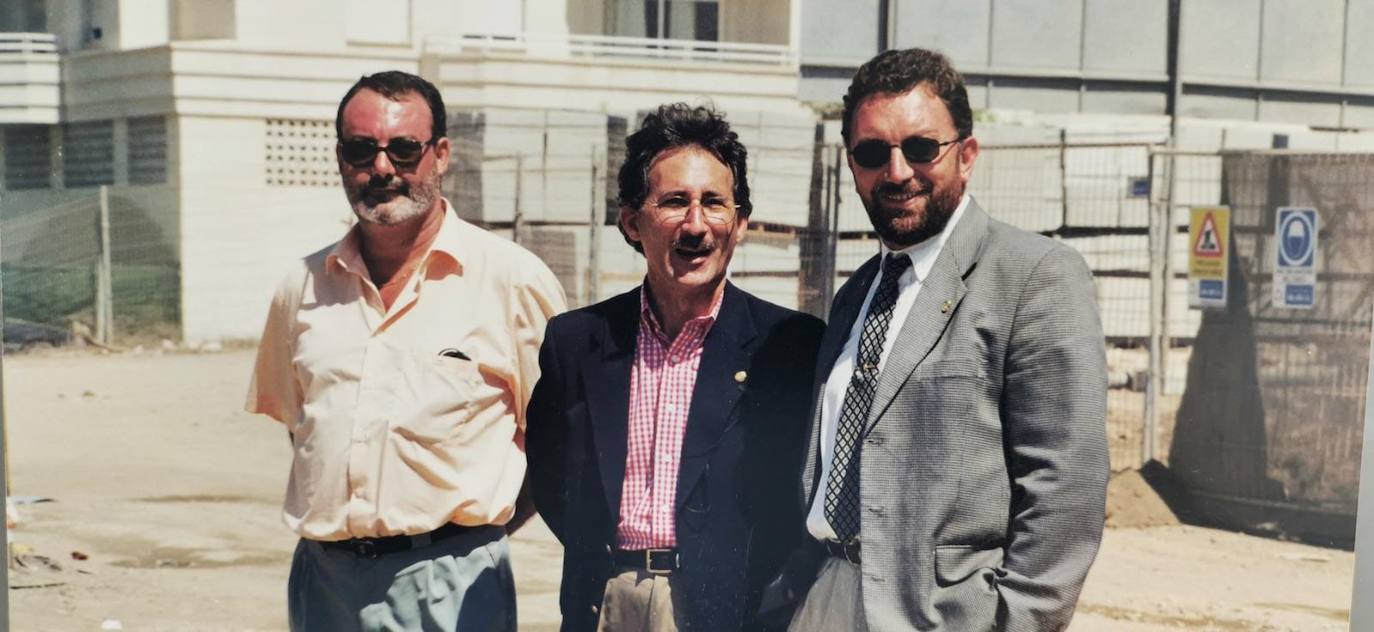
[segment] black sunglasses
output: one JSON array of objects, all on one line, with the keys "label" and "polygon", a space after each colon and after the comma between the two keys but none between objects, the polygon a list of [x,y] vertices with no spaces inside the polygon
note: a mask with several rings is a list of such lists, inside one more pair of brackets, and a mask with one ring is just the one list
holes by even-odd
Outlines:
[{"label": "black sunglasses", "polygon": [[895,145],[876,139],[865,140],[854,146],[849,152],[857,165],[870,169],[880,168],[888,164],[892,147],[900,147],[902,153],[909,164],[923,164],[932,162],[939,156],[944,146],[959,142],[963,138],[958,138],[944,142],[920,136],[911,136],[901,141],[900,145]]},{"label": "black sunglasses", "polygon": [[440,137],[436,136],[424,142],[406,138],[394,138],[388,141],[387,146],[379,146],[376,140],[368,138],[352,138],[340,140],[341,156],[344,161],[353,166],[362,167],[372,165],[378,152],[385,152],[393,166],[405,168],[412,167],[419,163],[427,147],[435,144]]}]

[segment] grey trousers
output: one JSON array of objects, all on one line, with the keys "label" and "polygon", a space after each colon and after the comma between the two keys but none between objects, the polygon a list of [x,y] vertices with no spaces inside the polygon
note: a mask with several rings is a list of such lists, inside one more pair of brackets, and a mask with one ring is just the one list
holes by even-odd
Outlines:
[{"label": "grey trousers", "polygon": [[825,560],[813,585],[795,613],[788,628],[788,632],[867,632],[867,625],[862,602],[862,579],[859,566],[845,560],[831,556]]},{"label": "grey trousers", "polygon": [[294,555],[288,586],[288,610],[291,632],[449,632],[484,631],[516,632],[515,592],[507,541],[501,526],[456,535],[421,548],[368,558],[343,550],[323,547],[319,542],[300,539]]}]

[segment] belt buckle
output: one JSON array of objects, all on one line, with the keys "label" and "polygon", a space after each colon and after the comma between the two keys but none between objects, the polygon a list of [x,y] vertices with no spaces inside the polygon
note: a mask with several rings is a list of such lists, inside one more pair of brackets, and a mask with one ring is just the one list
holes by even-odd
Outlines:
[{"label": "belt buckle", "polygon": [[656,553],[673,553],[673,565],[676,566],[677,560],[677,554],[673,549],[665,548],[655,549],[651,548],[645,550],[645,569],[649,574],[656,575],[668,575],[673,572],[673,568],[661,569],[656,569],[653,562],[653,555]]},{"label": "belt buckle", "polygon": [[375,543],[369,540],[363,539],[354,539],[352,548],[355,554],[361,557],[372,559],[376,559],[379,555]]},{"label": "belt buckle", "polygon": [[861,560],[860,545],[858,539],[850,542],[841,544],[841,548],[844,554],[844,559],[856,565],[861,564]]}]

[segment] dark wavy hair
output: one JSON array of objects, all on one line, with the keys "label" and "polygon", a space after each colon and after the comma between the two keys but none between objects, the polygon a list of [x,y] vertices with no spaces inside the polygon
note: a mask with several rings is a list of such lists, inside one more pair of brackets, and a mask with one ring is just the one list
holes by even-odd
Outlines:
[{"label": "dark wavy hair", "polygon": [[[689,146],[699,147],[719,159],[732,173],[734,183],[733,198],[738,207],[738,216],[747,219],[752,210],[747,174],[747,151],[722,114],[709,107],[674,103],[659,106],[657,110],[647,115],[638,130],[626,138],[626,158],[618,174],[618,204],[622,209],[640,209],[648,193],[650,168],[656,156],[666,150]],[[625,235],[622,227],[622,235],[638,251],[642,253],[642,246]]]},{"label": "dark wavy hair", "polygon": [[853,113],[865,99],[876,94],[903,94],[923,83],[929,83],[933,93],[939,97],[951,115],[960,140],[972,135],[973,117],[962,75],[953,67],[948,58],[938,52],[917,48],[903,50],[891,50],[883,52],[862,65],[856,73],[843,100],[842,135],[847,147],[851,141]]},{"label": "dark wavy hair", "polygon": [[375,73],[361,77],[348,91],[342,99],[337,109],[335,122],[336,136],[342,138],[342,119],[344,110],[348,102],[362,89],[370,89],[390,99],[397,99],[404,95],[414,93],[424,98],[430,110],[432,119],[432,138],[446,137],[447,127],[445,106],[438,90],[432,83],[414,74],[393,70]]}]

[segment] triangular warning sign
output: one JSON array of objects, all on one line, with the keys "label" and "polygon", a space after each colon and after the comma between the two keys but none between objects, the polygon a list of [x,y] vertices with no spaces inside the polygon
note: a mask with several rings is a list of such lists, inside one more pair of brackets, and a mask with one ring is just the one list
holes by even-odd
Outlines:
[{"label": "triangular warning sign", "polygon": [[1213,214],[1209,212],[1205,215],[1199,231],[1197,239],[1193,247],[1194,255],[1200,257],[1221,257],[1223,253],[1220,238]]}]

